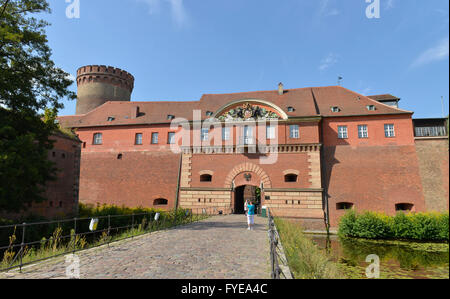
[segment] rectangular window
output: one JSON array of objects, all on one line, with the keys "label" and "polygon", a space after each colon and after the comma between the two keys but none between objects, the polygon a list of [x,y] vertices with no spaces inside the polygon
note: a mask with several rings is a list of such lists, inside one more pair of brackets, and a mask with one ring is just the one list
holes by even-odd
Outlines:
[{"label": "rectangular window", "polygon": [[266,127],[266,138],[269,139],[274,139],[276,138],[275,129],[276,129],[275,126],[272,126],[270,125]]},{"label": "rectangular window", "polygon": [[201,131],[201,141],[208,141],[209,137],[209,129],[207,128],[202,128]]},{"label": "rectangular window", "polygon": [[175,142],[175,133],[173,132],[169,132],[168,135],[168,144],[174,144]]},{"label": "rectangular window", "polygon": [[394,125],[392,124],[386,124],[384,125],[385,133],[385,137],[390,138],[396,137],[395,136],[395,132]]},{"label": "rectangular window", "polygon": [[362,139],[363,138],[368,138],[368,129],[367,125],[358,125],[358,137]]},{"label": "rectangular window", "polygon": [[299,126],[297,125],[290,125],[290,138],[298,139],[299,137]]},{"label": "rectangular window", "polygon": [[348,137],[348,135],[347,126],[338,126],[338,138],[341,139],[347,139]]},{"label": "rectangular window", "polygon": [[418,137],[432,137],[443,136],[447,136],[447,134],[445,126],[429,126],[427,127],[415,127],[415,136]]},{"label": "rectangular window", "polygon": [[142,145],[143,143],[143,134],[141,133],[137,133],[135,136],[135,145]]},{"label": "rectangular window", "polygon": [[158,144],[158,133],[152,133],[152,137],[151,142],[153,144]]},{"label": "rectangular window", "polygon": [[95,133],[93,137],[93,144],[96,145],[101,145],[102,143],[102,133]]},{"label": "rectangular window", "polygon": [[251,126],[244,126],[244,145],[253,144],[253,127]]},{"label": "rectangular window", "polygon": [[223,141],[227,141],[230,140],[230,128],[228,127],[223,127],[222,130],[222,139]]}]

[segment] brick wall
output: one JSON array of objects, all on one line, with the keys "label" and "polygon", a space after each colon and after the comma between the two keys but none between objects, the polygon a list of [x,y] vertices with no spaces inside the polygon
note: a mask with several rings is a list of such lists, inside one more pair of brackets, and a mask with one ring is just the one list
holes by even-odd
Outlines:
[{"label": "brick wall", "polygon": [[419,171],[418,159],[414,146],[391,146],[387,147],[381,146],[361,147],[338,146],[334,147],[324,147],[324,186],[328,191],[328,197],[331,226],[336,226],[339,218],[346,212],[337,208],[336,204],[342,202],[354,203],[354,210],[363,211],[369,210],[383,212],[390,215],[395,215],[395,204],[402,203],[413,203],[415,211],[424,211],[425,207],[422,192],[422,186]]},{"label": "brick wall", "polygon": [[[374,116],[343,118],[328,118],[323,120],[323,135],[324,145],[322,158],[323,174],[323,185],[328,195],[328,200],[331,226],[337,226],[339,218],[347,211],[337,209],[337,204],[344,202],[354,204],[353,208],[358,211],[363,211],[367,210],[383,212],[390,215],[396,214],[395,205],[399,203],[409,203],[414,204],[414,211],[424,211],[425,207],[422,189],[422,184],[419,174],[419,163],[414,142],[412,122],[410,115],[394,115],[392,116]],[[384,124],[394,124],[395,130],[395,137],[387,138],[384,133]],[[343,125],[348,127],[348,139],[338,139],[337,128]],[[364,125],[368,126],[368,138],[358,138],[358,125]]]},{"label": "brick wall", "polygon": [[[169,152],[137,151],[109,151],[105,152],[83,152],[82,155],[80,189],[80,202],[87,204],[107,203],[121,206],[134,207],[150,207],[172,209],[175,205],[179,167],[180,155]],[[153,206],[154,200],[160,198],[168,200],[168,206]],[[121,159],[118,159],[118,153],[122,154]]]},{"label": "brick wall", "polygon": [[55,141],[52,149],[48,153],[48,159],[54,162],[57,169],[56,176],[56,180],[47,182],[46,189],[44,196],[47,200],[40,203],[33,203],[22,212],[18,214],[14,213],[3,213],[1,216],[5,218],[18,219],[31,214],[44,217],[48,219],[70,217],[77,215],[78,209],[79,175],[80,169],[81,144],[75,139],[69,138],[62,134],[58,133],[50,136],[50,139]]},{"label": "brick wall", "polygon": [[422,183],[426,209],[432,211],[448,211],[449,207],[449,152],[448,139],[418,138],[415,141],[419,163],[420,175]]}]

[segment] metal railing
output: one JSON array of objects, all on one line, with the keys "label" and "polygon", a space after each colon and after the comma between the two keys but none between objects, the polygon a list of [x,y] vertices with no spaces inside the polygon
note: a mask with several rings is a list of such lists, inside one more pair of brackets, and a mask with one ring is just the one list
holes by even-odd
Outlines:
[{"label": "metal railing", "polygon": [[267,209],[267,213],[269,230],[268,230],[270,246],[270,252],[271,274],[271,279],[294,279],[293,275],[289,268],[287,259],[284,253],[284,251],[278,231],[275,224],[273,216],[270,209]]},{"label": "metal railing", "polygon": [[[114,215],[98,216],[29,223],[16,224],[0,226],[0,272],[17,268],[21,271],[23,266],[79,251],[104,245],[121,240],[156,231],[172,228],[201,220],[213,215],[218,215],[217,207],[209,208],[183,209],[164,212],[154,212],[124,215]],[[91,226],[96,222],[95,229]]]}]

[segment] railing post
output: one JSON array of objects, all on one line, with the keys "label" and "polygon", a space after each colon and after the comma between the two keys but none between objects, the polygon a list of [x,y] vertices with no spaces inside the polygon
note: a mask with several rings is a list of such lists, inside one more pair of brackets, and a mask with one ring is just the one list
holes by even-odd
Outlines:
[{"label": "railing post", "polygon": [[74,232],[73,247],[73,253],[74,255],[76,250],[76,246],[77,230],[77,219],[75,216],[74,221]]},{"label": "railing post", "polygon": [[108,235],[108,248],[110,244],[110,234],[111,226],[110,219],[110,215],[108,215],[108,233],[107,231]]},{"label": "railing post", "polygon": [[133,233],[134,227],[134,213],[132,213],[132,232],[131,230],[132,235],[131,238],[132,236],[132,240],[134,236],[134,231]]},{"label": "railing post", "polygon": [[26,223],[24,222],[22,225],[22,240],[20,252],[20,273],[22,272],[23,256],[24,252],[25,236],[26,227]]}]

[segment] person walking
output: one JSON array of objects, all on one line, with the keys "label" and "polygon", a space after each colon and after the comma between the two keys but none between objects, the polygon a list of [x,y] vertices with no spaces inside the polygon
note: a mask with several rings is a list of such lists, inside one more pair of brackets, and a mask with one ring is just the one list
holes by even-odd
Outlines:
[{"label": "person walking", "polygon": [[248,226],[248,230],[253,230],[254,221],[255,211],[255,205],[253,199],[247,206],[248,211],[247,212],[247,218]]},{"label": "person walking", "polygon": [[248,207],[249,201],[247,198],[244,203],[244,212],[247,217]]}]

